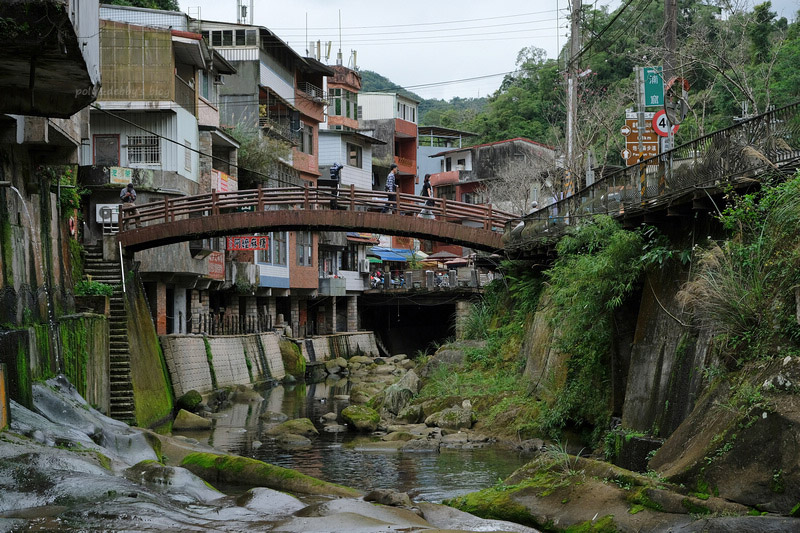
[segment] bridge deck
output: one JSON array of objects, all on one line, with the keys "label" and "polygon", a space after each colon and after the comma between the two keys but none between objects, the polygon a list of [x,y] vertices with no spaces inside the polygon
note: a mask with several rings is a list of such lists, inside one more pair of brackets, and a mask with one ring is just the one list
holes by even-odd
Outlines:
[{"label": "bridge deck", "polygon": [[398,193],[391,202],[387,193],[351,187],[343,190],[327,187],[306,188],[300,187],[266,188],[171,198],[138,206],[122,207],[119,240],[128,250],[135,251],[177,242],[240,233],[248,234],[280,230],[318,230],[365,231],[435,240],[493,252],[502,248],[502,231],[513,215],[495,209],[490,205],[478,205],[437,198],[430,198]]}]

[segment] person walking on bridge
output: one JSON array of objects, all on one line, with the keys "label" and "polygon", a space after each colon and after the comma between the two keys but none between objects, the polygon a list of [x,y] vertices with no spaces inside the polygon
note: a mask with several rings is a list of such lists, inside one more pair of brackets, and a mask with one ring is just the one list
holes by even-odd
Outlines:
[{"label": "person walking on bridge", "polygon": [[418,215],[419,218],[432,219],[436,219],[431,209],[430,209],[434,204],[432,187],[430,183],[430,174],[426,174],[424,177],[424,181],[420,195],[429,199],[425,200],[425,206]]},{"label": "person walking on bridge", "polygon": [[387,203],[382,209],[381,213],[388,213],[392,212],[392,206],[396,201],[396,174],[397,164],[392,163],[390,166],[390,171],[387,177],[385,188],[387,194]]}]

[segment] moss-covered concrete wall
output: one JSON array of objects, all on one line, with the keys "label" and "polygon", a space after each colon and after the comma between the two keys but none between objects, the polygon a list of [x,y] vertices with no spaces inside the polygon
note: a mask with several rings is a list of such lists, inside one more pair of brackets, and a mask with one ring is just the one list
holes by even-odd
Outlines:
[{"label": "moss-covered concrete wall", "polygon": [[109,414],[110,385],[109,370],[109,325],[104,315],[85,314],[62,317],[59,327],[62,351],[64,373],[88,403],[104,413]]},{"label": "moss-covered concrete wall", "polygon": [[135,413],[136,425],[143,427],[149,427],[170,415],[173,407],[173,394],[160,344],[145,297],[140,277],[126,268],[126,294],[125,303],[127,314],[127,323],[129,347],[131,360],[131,376],[134,392]]}]

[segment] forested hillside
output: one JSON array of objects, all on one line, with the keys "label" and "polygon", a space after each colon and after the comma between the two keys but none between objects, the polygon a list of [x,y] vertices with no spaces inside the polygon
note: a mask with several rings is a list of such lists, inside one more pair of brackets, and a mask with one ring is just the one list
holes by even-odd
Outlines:
[{"label": "forested hillside", "polygon": [[[678,17],[677,73],[691,83],[689,115],[680,128],[676,141],[680,143],[734,124],[737,118],[762,113],[772,106],[778,107],[800,99],[800,71],[794,66],[800,54],[800,25],[795,14],[792,21],[777,17],[769,1],[744,11],[729,11],[700,0],[681,1]],[[624,121],[624,110],[634,106],[634,67],[663,65],[665,50],[661,29],[664,21],[663,2],[641,2],[625,5],[612,13],[585,4],[582,17],[583,50],[577,60],[579,66],[578,151],[584,153],[593,148],[599,161],[618,163],[623,140],[618,132]],[[547,58],[542,49],[527,46],[518,53],[515,72],[505,77],[497,91],[487,99],[424,100],[420,105],[421,124],[446,126],[478,133],[477,142],[488,142],[520,136],[556,146],[562,146],[566,119],[564,59]],[[385,77],[363,70],[366,91],[398,87]]]}]

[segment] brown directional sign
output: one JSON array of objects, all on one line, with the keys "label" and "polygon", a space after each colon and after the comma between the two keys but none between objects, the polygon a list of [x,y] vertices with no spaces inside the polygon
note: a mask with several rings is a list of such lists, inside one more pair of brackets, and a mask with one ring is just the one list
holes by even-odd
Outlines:
[{"label": "brown directional sign", "polygon": [[640,160],[640,154],[645,159],[658,155],[659,151],[659,136],[653,131],[652,122],[653,112],[649,112],[645,113],[644,121],[645,129],[641,135],[642,147],[641,154],[639,150],[639,125],[637,113],[631,112],[627,112],[625,124],[621,129],[621,133],[626,137],[626,144],[625,148],[622,152],[623,158],[627,166],[637,164]]}]

